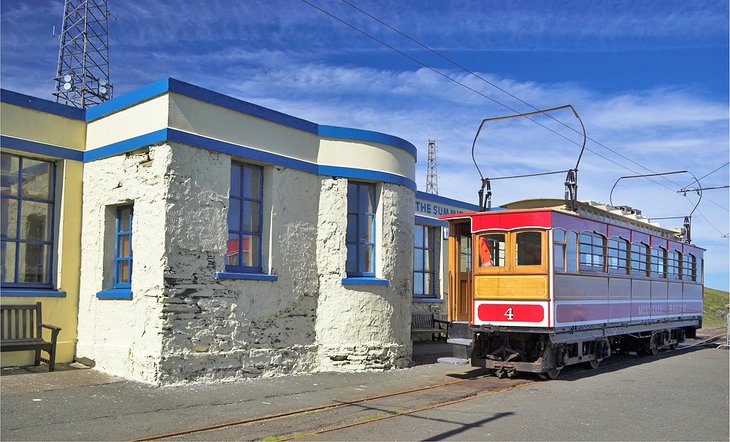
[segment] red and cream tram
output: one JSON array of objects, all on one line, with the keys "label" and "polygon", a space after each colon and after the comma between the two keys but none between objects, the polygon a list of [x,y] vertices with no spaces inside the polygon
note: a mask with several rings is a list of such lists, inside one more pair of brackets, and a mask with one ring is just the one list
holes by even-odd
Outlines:
[{"label": "red and cream tram", "polygon": [[471,359],[472,365],[493,369],[498,376],[511,376],[517,372],[534,372],[554,378],[564,366],[584,362],[596,367],[602,359],[617,351],[657,352],[662,347],[674,347],[701,327],[703,304],[703,250],[682,240],[681,231],[662,228],[642,217],[633,209],[608,207],[592,203],[577,203],[577,211],[566,210],[564,201],[543,199],[520,201],[505,205],[503,210],[456,214],[441,217],[449,222],[449,342],[455,345],[457,356]]}]

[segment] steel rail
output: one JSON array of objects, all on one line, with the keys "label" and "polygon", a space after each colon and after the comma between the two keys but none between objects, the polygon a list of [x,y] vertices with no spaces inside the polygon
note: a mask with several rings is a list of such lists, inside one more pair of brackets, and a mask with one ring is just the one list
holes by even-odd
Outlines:
[{"label": "steel rail", "polygon": [[131,439],[132,442],[149,441],[181,436],[232,427],[267,421],[301,414],[328,410],[369,401],[410,394],[457,384],[488,376],[490,375],[484,375],[480,376],[473,376],[462,379],[435,384],[378,395],[366,397],[349,401],[343,401],[333,402],[319,406],[309,407],[283,412],[237,420],[230,421],[172,432]]}]

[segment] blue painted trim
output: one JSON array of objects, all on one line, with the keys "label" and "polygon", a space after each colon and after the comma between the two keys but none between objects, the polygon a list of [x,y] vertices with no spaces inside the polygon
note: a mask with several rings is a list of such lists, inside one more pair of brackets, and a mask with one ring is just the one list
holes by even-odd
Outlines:
[{"label": "blue painted trim", "polygon": [[86,110],[85,120],[89,122],[124,109],[135,105],[165,93],[169,90],[169,77],[158,81],[127,93],[111,100],[99,104]]},{"label": "blue painted trim", "polygon": [[402,176],[384,172],[335,166],[318,166],[318,174],[321,175],[337,176],[374,181],[378,181],[391,183],[405,186],[412,190],[416,191],[417,188],[416,183],[408,178]]},{"label": "blue painted trim", "polygon": [[478,211],[479,209],[478,205],[475,205],[461,201],[437,195],[426,193],[421,191],[417,191],[415,198],[422,199],[449,205],[454,207],[463,209],[466,211]]},{"label": "blue painted trim", "polygon": [[318,166],[313,163],[251,148],[206,137],[173,129],[168,129],[168,140],[172,142],[177,142],[203,148],[214,151],[224,153],[237,157],[260,162],[274,164],[315,174],[318,174]]},{"label": "blue painted trim", "polygon": [[415,222],[418,224],[441,227],[446,227],[448,226],[448,222],[437,219],[425,217],[417,215],[415,217]]},{"label": "blue painted trim", "polygon": [[83,157],[85,162],[96,160],[109,157],[137,149],[138,148],[167,141],[168,137],[168,129],[162,129],[153,132],[128,139],[90,150],[85,151]]},{"label": "blue painted trim", "polygon": [[373,142],[387,145],[405,150],[415,159],[417,159],[417,148],[409,142],[401,138],[383,133],[366,130],[333,126],[321,125],[318,128],[318,136],[343,139],[348,139]]},{"label": "blue painted trim", "polygon": [[44,112],[71,119],[85,121],[85,110],[71,106],[43,99],[0,88],[0,100],[1,102],[33,110]]},{"label": "blue painted trim", "polygon": [[248,102],[213,91],[178,80],[171,78],[169,80],[169,91],[225,108],[289,127],[311,133],[316,135],[318,125],[309,121],[286,114]]},{"label": "blue painted trim", "polygon": [[33,289],[11,288],[3,288],[0,291],[0,297],[52,297],[56,298],[61,297],[66,297],[66,292],[52,289]]},{"label": "blue painted trim", "polygon": [[278,275],[248,273],[219,272],[216,272],[215,275],[216,279],[223,280],[247,280],[270,281],[278,281]]},{"label": "blue painted trim", "polygon": [[128,300],[132,300],[133,296],[131,289],[112,289],[108,290],[104,290],[96,293],[96,297],[99,299],[109,299]]},{"label": "blue painted trim", "polygon": [[418,297],[415,296],[412,298],[413,302],[419,302],[438,303],[442,303],[446,302],[445,299],[438,298]]},{"label": "blue painted trim", "polygon": [[76,150],[69,148],[32,141],[2,135],[0,138],[0,144],[3,148],[16,150],[28,153],[78,161],[83,161],[84,153],[83,151]]},{"label": "blue painted trim", "polygon": [[341,279],[342,285],[370,285],[389,286],[389,280],[385,279],[370,277],[349,277]]}]

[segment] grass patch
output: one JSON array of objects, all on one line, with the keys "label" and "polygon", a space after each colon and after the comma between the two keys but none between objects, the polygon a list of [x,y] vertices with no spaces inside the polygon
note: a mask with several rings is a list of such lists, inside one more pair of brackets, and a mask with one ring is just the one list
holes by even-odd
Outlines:
[{"label": "grass patch", "polygon": [[704,288],[703,328],[714,328],[726,326],[726,316],[728,313],[728,308],[725,306],[730,303],[730,292],[708,288]]}]

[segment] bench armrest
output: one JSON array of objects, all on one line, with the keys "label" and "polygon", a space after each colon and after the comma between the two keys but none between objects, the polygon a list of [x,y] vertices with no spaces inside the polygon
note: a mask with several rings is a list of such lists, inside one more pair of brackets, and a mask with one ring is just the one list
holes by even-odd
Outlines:
[{"label": "bench armrest", "polygon": [[61,327],[58,327],[53,325],[47,324],[43,324],[42,322],[41,327],[44,328],[51,330],[51,342],[55,345],[58,335],[61,330]]},{"label": "bench armrest", "polygon": [[446,324],[448,327],[449,321],[447,321],[436,319],[434,317],[433,322],[435,323]]}]

